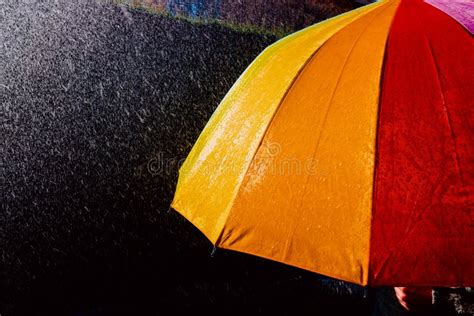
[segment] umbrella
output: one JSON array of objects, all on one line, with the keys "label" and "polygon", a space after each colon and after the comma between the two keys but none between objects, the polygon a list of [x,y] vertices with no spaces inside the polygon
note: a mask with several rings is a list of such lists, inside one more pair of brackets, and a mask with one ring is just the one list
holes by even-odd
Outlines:
[{"label": "umbrella", "polygon": [[269,46],[244,72],[217,108],[181,168],[172,207],[200,229],[215,246],[255,255],[361,285],[436,286],[474,286],[474,80],[474,45],[468,22],[466,27],[459,23],[463,17],[452,18],[461,4],[472,14],[474,5],[460,2],[431,0],[453,10],[444,10],[419,0],[387,0],[369,5],[299,31]]}]

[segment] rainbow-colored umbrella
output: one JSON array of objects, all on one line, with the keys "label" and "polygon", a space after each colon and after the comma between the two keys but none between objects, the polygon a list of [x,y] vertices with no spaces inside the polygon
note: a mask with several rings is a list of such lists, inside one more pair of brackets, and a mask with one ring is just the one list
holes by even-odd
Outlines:
[{"label": "rainbow-colored umbrella", "polygon": [[376,3],[312,26],[283,39],[266,49],[248,68],[225,97],[202,133],[181,169],[176,193],[172,206],[201,230],[215,246],[252,254],[362,285],[390,285],[473,286],[474,282],[474,48],[472,33],[474,3],[467,1],[386,0]]}]

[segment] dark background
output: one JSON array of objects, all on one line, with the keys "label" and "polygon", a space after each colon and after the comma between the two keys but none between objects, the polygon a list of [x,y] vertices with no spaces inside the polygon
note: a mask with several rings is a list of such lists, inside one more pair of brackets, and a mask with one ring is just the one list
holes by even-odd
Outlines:
[{"label": "dark background", "polygon": [[184,158],[218,103],[240,74],[262,49],[274,41],[276,37],[240,32],[218,25],[197,25],[98,1],[0,1],[0,87],[2,155],[2,208],[0,214],[0,315],[158,315],[165,311],[179,312],[234,313],[240,311],[283,314],[352,315],[367,314],[370,307],[362,288],[247,255],[221,250],[211,257],[212,245],[197,229],[169,207],[176,181],[179,160]]}]

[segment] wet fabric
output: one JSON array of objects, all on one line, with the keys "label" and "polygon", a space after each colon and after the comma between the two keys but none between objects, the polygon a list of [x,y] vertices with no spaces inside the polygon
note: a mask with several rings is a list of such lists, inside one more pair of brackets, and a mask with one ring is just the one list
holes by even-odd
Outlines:
[{"label": "wet fabric", "polygon": [[358,284],[410,286],[465,286],[474,284],[474,164],[474,50],[472,36],[463,26],[442,11],[420,0],[391,0],[380,2],[306,29],[280,41],[263,52],[235,84],[210,120],[181,169],[175,197],[172,206],[201,230],[215,246],[259,256]]},{"label": "wet fabric", "polygon": [[474,284],[474,231],[472,207],[474,203],[474,139],[473,135],[474,117],[474,47],[471,35],[455,21],[439,10],[421,1],[406,1],[401,3],[393,22],[388,42],[383,79],[377,150],[377,161],[371,243],[371,283],[375,285],[454,285],[465,286]]},{"label": "wet fabric", "polygon": [[176,192],[172,205],[199,228],[214,244],[221,233],[243,178],[267,129],[268,125],[286,93],[289,87],[314,53],[332,36],[353,21],[380,6],[380,2],[334,18],[291,35],[270,46],[253,62],[230,90],[213,115],[181,168]]},{"label": "wet fabric", "polygon": [[375,145],[380,78],[388,29],[399,2],[390,2],[361,17],[340,31],[324,44],[310,61],[289,90],[271,123],[235,199],[218,245],[222,247],[257,254],[272,259],[356,283],[367,284],[368,275],[369,245]]}]

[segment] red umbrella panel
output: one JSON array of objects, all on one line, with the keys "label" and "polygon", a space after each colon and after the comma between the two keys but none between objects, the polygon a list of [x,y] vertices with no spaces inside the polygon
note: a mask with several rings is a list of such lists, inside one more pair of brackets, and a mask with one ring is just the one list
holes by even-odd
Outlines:
[{"label": "red umbrella panel", "polygon": [[425,3],[418,1],[402,1],[393,21],[387,45],[383,77],[377,146],[374,201],[371,241],[371,283],[376,284],[409,284],[450,284],[474,284],[474,174],[474,115],[474,51],[472,35],[448,15]]}]

